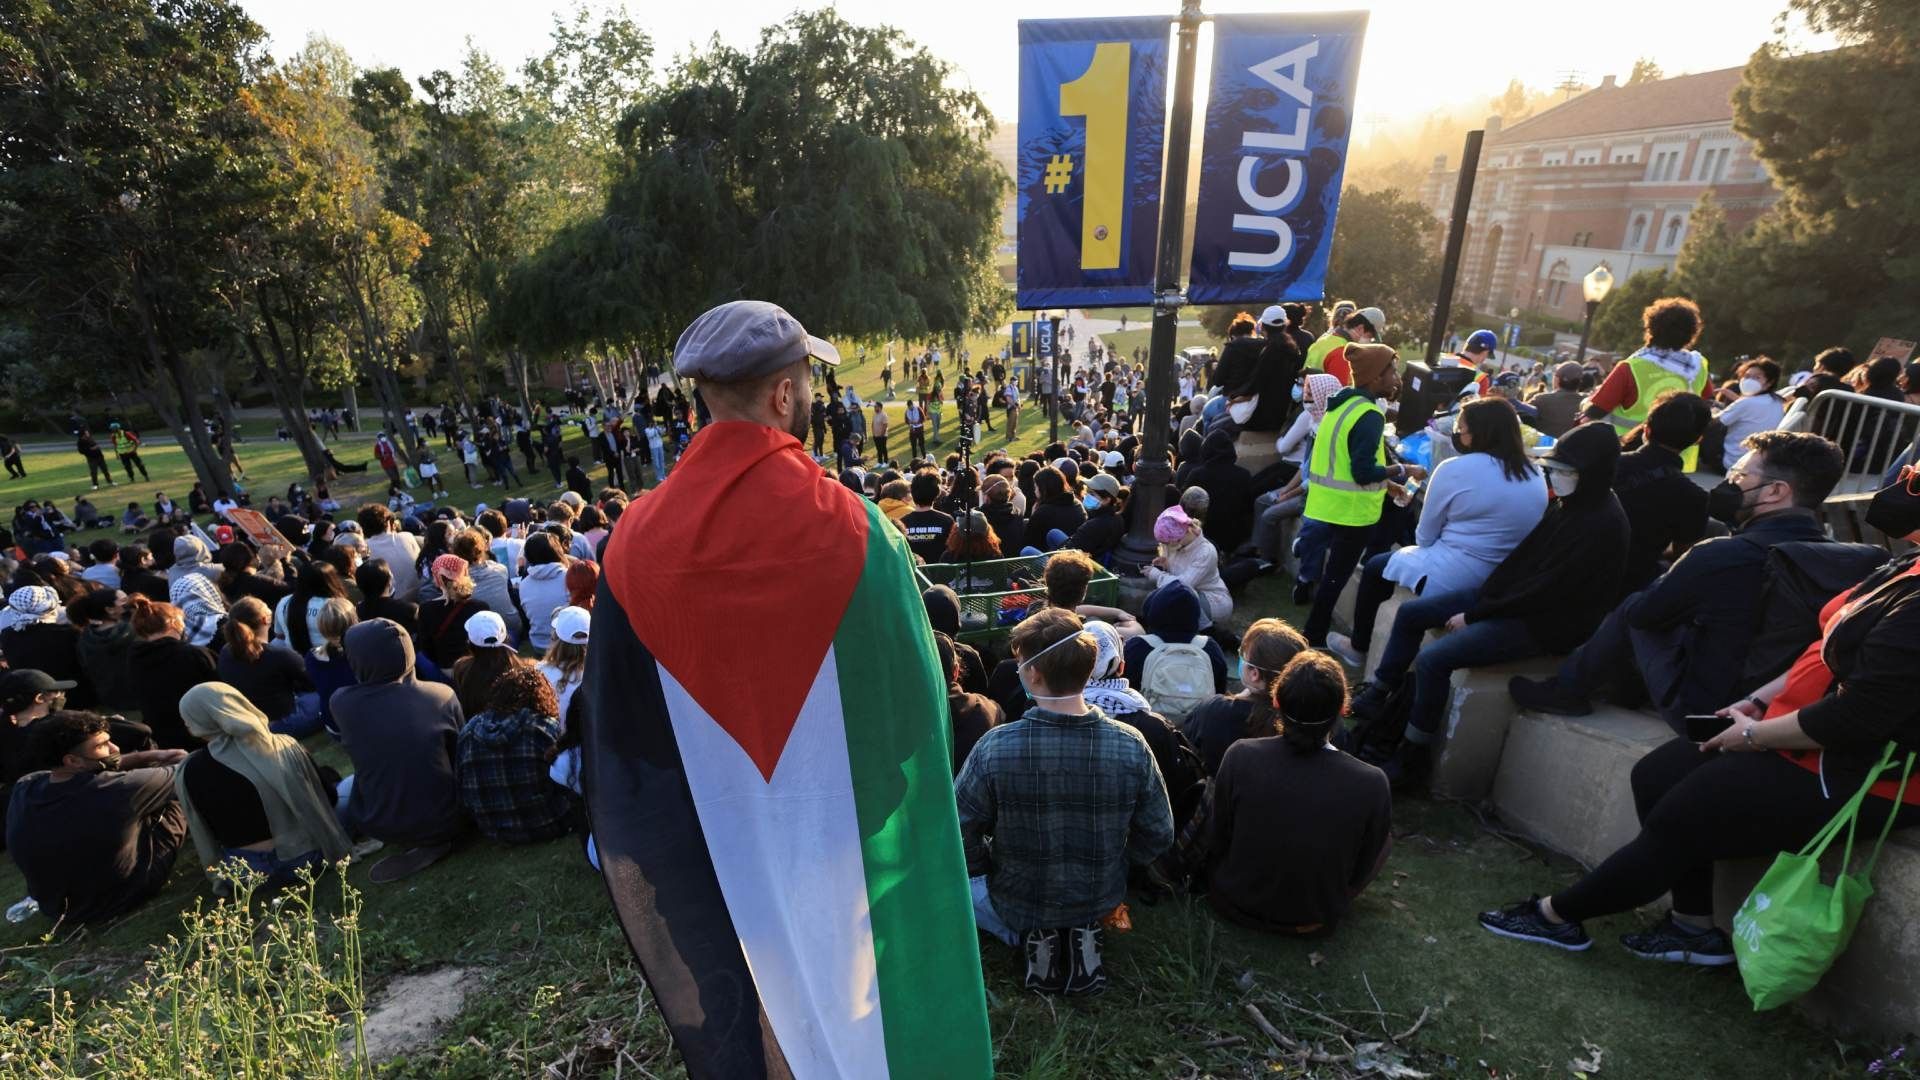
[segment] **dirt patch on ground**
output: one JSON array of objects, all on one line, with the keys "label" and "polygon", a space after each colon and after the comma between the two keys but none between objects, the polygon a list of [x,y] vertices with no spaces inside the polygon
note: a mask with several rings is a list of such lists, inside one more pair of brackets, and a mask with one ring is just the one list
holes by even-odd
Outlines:
[{"label": "dirt patch on ground", "polygon": [[401,975],[391,980],[368,1009],[365,1025],[366,1050],[370,1059],[377,1062],[430,1045],[438,1031],[459,1014],[467,997],[485,982],[485,968],[449,966],[428,971]]}]

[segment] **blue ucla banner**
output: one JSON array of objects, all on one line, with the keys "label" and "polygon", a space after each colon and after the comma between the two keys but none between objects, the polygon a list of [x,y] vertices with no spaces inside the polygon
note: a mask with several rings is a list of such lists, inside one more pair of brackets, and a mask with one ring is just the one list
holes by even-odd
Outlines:
[{"label": "blue ucla banner", "polygon": [[1017,308],[1136,305],[1151,303],[1162,165],[1170,19],[1147,18],[1020,21],[1020,102],[1017,169]]},{"label": "blue ucla banner", "polygon": [[1353,104],[1367,14],[1349,13],[1218,16],[1213,19],[1215,50],[1204,135],[1188,301],[1195,304],[1266,303],[1322,298],[1353,114]]}]

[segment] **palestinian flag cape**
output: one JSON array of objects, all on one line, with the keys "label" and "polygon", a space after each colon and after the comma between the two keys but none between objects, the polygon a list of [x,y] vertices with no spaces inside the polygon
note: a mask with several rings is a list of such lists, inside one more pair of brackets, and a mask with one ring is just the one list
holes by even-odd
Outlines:
[{"label": "palestinian flag cape", "polygon": [[583,779],[598,852],[616,912],[691,1075],[695,1077],[988,1077],[992,1070],[981,965],[951,782],[951,731],[930,632],[904,540],[876,509],[825,475],[790,435],[757,424],[726,422],[704,427],[668,481],[631,505],[607,546],[584,685],[592,707],[583,736]]}]

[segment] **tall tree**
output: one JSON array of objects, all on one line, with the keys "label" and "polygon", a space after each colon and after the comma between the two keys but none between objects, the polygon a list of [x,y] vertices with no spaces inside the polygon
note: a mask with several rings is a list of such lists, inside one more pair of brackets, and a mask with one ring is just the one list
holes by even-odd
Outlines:
[{"label": "tall tree", "polygon": [[797,15],[766,31],[752,54],[719,44],[679,62],[661,90],[630,110],[620,127],[620,168],[601,217],[563,229],[536,257],[515,268],[495,326],[525,348],[549,355],[596,346],[666,346],[693,315],[714,303],[749,295],[780,301],[817,330],[859,340],[946,335],[998,325],[1007,301],[992,261],[1005,178],[986,146],[994,121],[975,93],[953,87],[949,67],[893,29],[856,27],[829,10]]},{"label": "tall tree", "polygon": [[1347,191],[1342,198],[1327,270],[1326,296],[1352,299],[1364,306],[1377,306],[1387,315],[1389,341],[1423,341],[1438,285],[1438,260],[1434,254],[1434,230],[1438,227],[1430,212],[1415,199],[1399,189]]},{"label": "tall tree", "polygon": [[330,474],[319,438],[308,425],[307,388],[339,385],[352,379],[346,338],[340,329],[351,316],[330,272],[356,224],[356,207],[370,200],[376,179],[370,137],[351,118],[348,99],[353,64],[337,46],[319,40],[247,89],[241,101],[258,119],[262,145],[258,170],[248,178],[260,189],[262,210],[235,240],[228,297],[234,312],[236,329],[255,373],[268,387],[312,480]]},{"label": "tall tree", "polygon": [[[1745,269],[1747,285],[1719,298],[1708,322],[1731,320],[1759,339],[1761,346],[1799,366],[1822,345],[1844,343],[1863,350],[1881,336],[1911,337],[1920,323],[1913,300],[1920,289],[1920,191],[1920,143],[1911,138],[1911,117],[1920,111],[1920,5],[1872,0],[1790,0],[1790,10],[1804,17],[1814,30],[1836,34],[1843,47],[1820,53],[1796,54],[1777,42],[1762,47],[1750,59],[1734,97],[1734,123],[1783,192],[1781,198],[1723,258]],[[1683,278],[1696,270],[1683,264]]]},{"label": "tall tree", "polygon": [[22,311],[44,350],[78,364],[105,365],[145,398],[176,436],[208,491],[232,491],[232,477],[212,445],[186,355],[224,334],[217,281],[228,239],[253,208],[230,178],[249,167],[241,157],[251,142],[251,119],[239,105],[242,89],[259,63],[260,28],[226,0],[78,0],[57,5],[45,0],[24,0],[0,27],[0,204],[0,272],[5,306]]}]

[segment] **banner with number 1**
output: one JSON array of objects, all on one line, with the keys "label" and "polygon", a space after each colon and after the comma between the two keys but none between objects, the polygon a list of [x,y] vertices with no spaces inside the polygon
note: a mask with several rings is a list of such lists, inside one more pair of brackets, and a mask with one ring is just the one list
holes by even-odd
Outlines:
[{"label": "banner with number 1", "polygon": [[1152,302],[1163,151],[1170,19],[1140,18],[1023,21],[1019,24],[1021,93],[1017,177],[1017,308],[1135,306]]}]

